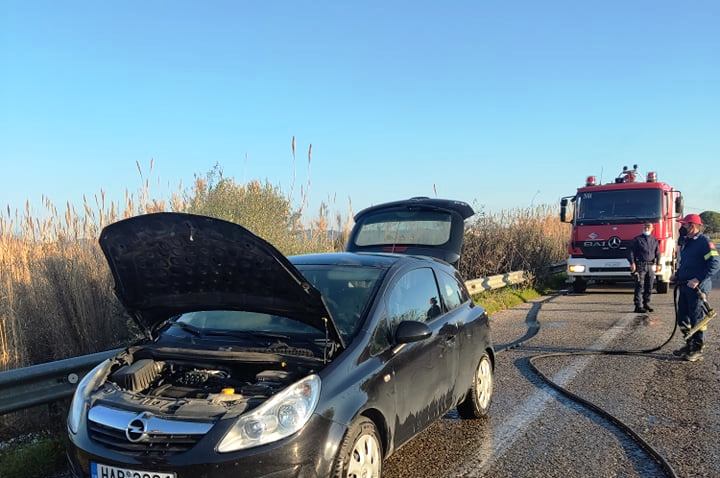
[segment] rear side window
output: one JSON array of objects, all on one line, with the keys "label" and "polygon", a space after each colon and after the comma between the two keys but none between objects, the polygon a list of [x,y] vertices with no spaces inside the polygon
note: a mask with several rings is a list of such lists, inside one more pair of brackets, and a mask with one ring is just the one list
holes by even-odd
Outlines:
[{"label": "rear side window", "polygon": [[387,309],[392,331],[394,331],[400,322],[408,320],[426,322],[442,314],[437,287],[434,274],[430,268],[419,268],[411,271],[402,276],[395,284],[392,291],[388,297]]},{"label": "rear side window", "polygon": [[448,310],[452,310],[460,306],[464,301],[460,286],[456,279],[448,274],[441,272],[438,276],[441,294]]},{"label": "rear side window", "polygon": [[447,243],[450,238],[452,223],[452,218],[449,213],[437,211],[404,211],[391,211],[375,214],[367,218],[360,226],[355,241],[356,246],[370,246],[394,244],[399,245],[415,245],[438,246]]}]

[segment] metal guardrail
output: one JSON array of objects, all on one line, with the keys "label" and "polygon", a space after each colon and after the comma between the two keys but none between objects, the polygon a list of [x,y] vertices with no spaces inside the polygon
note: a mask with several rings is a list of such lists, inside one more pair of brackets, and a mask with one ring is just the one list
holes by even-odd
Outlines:
[{"label": "metal guardrail", "polygon": [[[110,350],[2,372],[0,372],[0,415],[40,405],[54,402],[71,396],[77,384],[87,372],[102,361],[119,353],[122,349]],[[471,294],[523,283],[528,280],[529,274],[525,271],[517,271],[508,273],[470,280],[465,283]],[[553,267],[559,267],[560,271],[564,270],[565,262],[551,265],[551,272]]]},{"label": "metal guardrail", "polygon": [[502,274],[466,281],[465,284],[468,290],[472,295],[480,292],[502,288],[511,285],[521,284],[527,281],[529,276],[525,271],[517,271],[503,274]]},{"label": "metal guardrail", "polygon": [[548,270],[550,274],[555,274],[559,273],[564,272],[566,271],[567,263],[567,261],[560,261],[562,262],[555,263],[548,266],[547,270]]},{"label": "metal guardrail", "polygon": [[73,393],[77,384],[87,372],[104,360],[117,354],[121,349],[115,349],[31,366],[7,371],[0,373],[0,415],[34,406],[53,402],[70,397]]}]

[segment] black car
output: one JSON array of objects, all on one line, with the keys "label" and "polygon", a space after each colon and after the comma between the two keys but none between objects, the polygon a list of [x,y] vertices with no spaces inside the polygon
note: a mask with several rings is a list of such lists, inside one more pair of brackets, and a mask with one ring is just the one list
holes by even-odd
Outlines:
[{"label": "black car", "polygon": [[175,213],[149,214],[120,221],[105,228],[99,240],[115,280],[117,296],[148,337],[92,370],[78,385],[68,418],[70,468],[76,477],[120,478],[291,477],[380,477],[383,459],[454,407],[466,419],[487,415],[493,389],[493,351],[486,312],[473,303],[454,265],[460,256],[464,220],[474,213],[465,202],[418,198],[365,209],[357,217],[346,252],[285,257],[276,248],[236,224],[206,217]]}]

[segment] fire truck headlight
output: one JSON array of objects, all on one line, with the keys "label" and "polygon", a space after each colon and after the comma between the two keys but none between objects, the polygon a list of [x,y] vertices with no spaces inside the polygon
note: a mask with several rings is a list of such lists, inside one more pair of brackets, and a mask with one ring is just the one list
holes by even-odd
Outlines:
[{"label": "fire truck headlight", "polygon": [[584,273],[586,268],[585,265],[569,265],[568,269],[570,273],[571,272],[576,273]]}]

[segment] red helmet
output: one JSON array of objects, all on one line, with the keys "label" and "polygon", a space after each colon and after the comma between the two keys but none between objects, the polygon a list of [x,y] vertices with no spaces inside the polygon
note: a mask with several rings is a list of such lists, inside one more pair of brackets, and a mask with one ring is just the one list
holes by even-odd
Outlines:
[{"label": "red helmet", "polygon": [[678,221],[683,224],[690,224],[703,225],[702,219],[701,219],[700,215],[696,214],[688,214],[682,220]]}]

